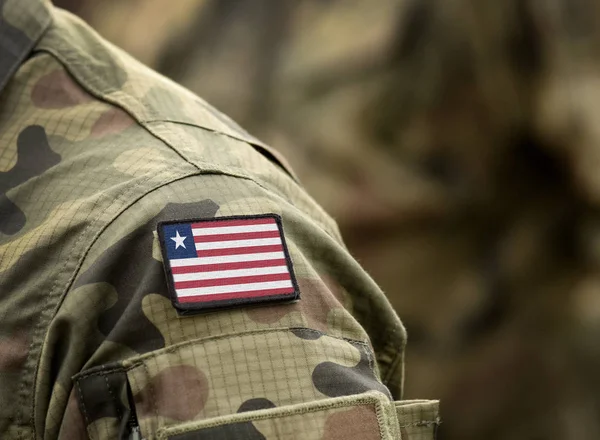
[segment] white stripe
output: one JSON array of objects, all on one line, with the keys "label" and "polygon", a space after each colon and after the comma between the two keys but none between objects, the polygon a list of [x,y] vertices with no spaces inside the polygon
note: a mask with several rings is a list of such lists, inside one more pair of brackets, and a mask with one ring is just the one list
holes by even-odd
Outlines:
[{"label": "white stripe", "polygon": [[235,240],[225,241],[197,243],[195,243],[196,250],[226,249],[231,248],[249,247],[258,246],[276,245],[281,244],[281,240],[278,236],[274,238],[250,239],[244,240]]},{"label": "white stripe", "polygon": [[262,275],[287,273],[288,269],[287,266],[278,266],[274,267],[254,268],[205,272],[201,272],[181,274],[173,274],[174,282],[190,281],[216,279],[219,279],[236,277]]},{"label": "white stripe", "polygon": [[207,287],[183,289],[176,289],[177,296],[182,297],[198,295],[205,295],[240,292],[247,292],[261,290],[284,288],[292,287],[292,283],[290,279],[283,281],[267,282],[257,283],[241,284]]},{"label": "white stripe", "polygon": [[261,232],[266,231],[277,231],[278,227],[276,223],[269,224],[265,224],[237,226],[217,227],[211,227],[193,228],[192,232],[194,236],[207,235],[236,234],[235,233]]},{"label": "white stripe", "polygon": [[174,259],[169,260],[171,267],[183,267],[208,264],[217,264],[239,262],[252,261],[271,260],[285,258],[284,252],[277,252],[257,253],[251,254],[246,254],[226,256],[205,257]]}]

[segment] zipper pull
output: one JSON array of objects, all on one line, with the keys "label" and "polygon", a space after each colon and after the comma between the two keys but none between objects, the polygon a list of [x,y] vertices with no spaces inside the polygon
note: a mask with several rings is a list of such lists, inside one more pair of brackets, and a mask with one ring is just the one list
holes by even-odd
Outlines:
[{"label": "zipper pull", "polygon": [[129,435],[129,440],[143,440],[141,435],[140,428],[139,426],[133,426]]}]

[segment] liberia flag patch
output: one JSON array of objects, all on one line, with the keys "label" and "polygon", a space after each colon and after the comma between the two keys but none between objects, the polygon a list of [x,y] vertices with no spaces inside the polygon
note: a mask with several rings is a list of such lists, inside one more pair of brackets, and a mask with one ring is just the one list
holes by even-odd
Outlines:
[{"label": "liberia flag patch", "polygon": [[283,232],[281,218],[274,214],[256,216],[242,216],[162,222],[158,224],[158,233],[168,285],[172,301],[179,314],[185,314],[246,305],[299,300],[299,293]]}]

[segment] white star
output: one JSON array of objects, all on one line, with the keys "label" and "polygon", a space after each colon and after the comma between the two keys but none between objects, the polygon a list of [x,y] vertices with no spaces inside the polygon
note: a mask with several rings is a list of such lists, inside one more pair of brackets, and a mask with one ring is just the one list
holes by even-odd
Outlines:
[{"label": "white star", "polygon": [[186,249],[186,245],[185,247],[184,240],[188,237],[186,236],[180,236],[178,230],[176,230],[176,236],[171,238],[176,244],[176,248],[174,249],[178,249],[181,245],[184,249]]}]

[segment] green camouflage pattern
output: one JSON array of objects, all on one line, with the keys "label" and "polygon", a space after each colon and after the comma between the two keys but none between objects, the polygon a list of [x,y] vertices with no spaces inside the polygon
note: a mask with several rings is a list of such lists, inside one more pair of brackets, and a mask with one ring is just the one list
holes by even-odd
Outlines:
[{"label": "green camouflage pattern", "polygon": [[216,418],[212,420],[185,424],[179,427],[166,429],[160,432],[159,439],[180,440],[196,439],[201,440],[217,438],[231,440],[241,438],[252,440],[289,439],[339,440],[353,438],[368,440],[401,438],[393,406],[386,397],[378,393],[369,392],[363,395],[331,399],[325,402],[319,402],[289,406],[286,410],[266,408],[249,413],[242,410],[233,417],[223,418]]},{"label": "green camouflage pattern", "polygon": [[[265,438],[281,438],[283,426],[309,438],[348,438],[349,423],[377,438],[397,438],[404,423],[391,408],[402,395],[405,330],[380,289],[347,252],[334,221],[306,194],[278,153],[257,140],[197,96],[148,69],[102,39],[80,20],[41,1],[1,0],[0,57],[0,252],[0,438],[125,439],[138,424],[144,439],[172,437],[169,429],[185,431],[186,423],[244,423]],[[280,215],[302,298],[298,303],[237,309],[179,318],[169,300],[156,231],[158,221],[269,213]],[[346,411],[357,411],[356,419],[337,409],[338,402],[373,396],[384,410],[371,411],[353,401]],[[238,420],[240,412],[261,416],[263,410],[272,416],[250,424]],[[229,438],[217,432],[206,438]]]},{"label": "green camouflage pattern", "polygon": [[600,48],[600,2],[588,0],[391,0],[282,2],[278,0],[178,2],[168,9],[159,1],[115,0],[58,0],[89,20],[102,35],[219,107],[251,131],[286,154],[305,187],[338,223],[349,249],[376,280],[402,318],[408,333],[405,398],[442,397],[446,440],[595,440],[600,438],[600,304],[600,247],[598,147]]},{"label": "green camouflage pattern", "polygon": [[170,440],[246,439],[253,440],[291,439],[324,440],[342,440],[354,438],[364,440],[394,439],[413,440],[425,440],[434,438],[435,430],[440,422],[436,402],[426,401],[410,401],[393,404],[382,393],[368,392],[361,395],[348,396],[303,404],[292,405],[283,409],[266,406],[251,412],[242,406],[236,415],[188,423],[176,427],[159,430],[159,439]]}]

